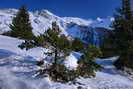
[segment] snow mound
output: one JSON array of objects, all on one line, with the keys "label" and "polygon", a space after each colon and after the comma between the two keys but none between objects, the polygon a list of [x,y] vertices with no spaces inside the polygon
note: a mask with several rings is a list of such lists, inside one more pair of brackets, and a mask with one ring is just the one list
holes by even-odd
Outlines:
[{"label": "snow mound", "polygon": [[76,69],[78,65],[78,61],[81,55],[82,54],[74,52],[72,53],[67,57],[66,56],[66,60],[64,62],[65,66],[70,70],[76,70]]}]

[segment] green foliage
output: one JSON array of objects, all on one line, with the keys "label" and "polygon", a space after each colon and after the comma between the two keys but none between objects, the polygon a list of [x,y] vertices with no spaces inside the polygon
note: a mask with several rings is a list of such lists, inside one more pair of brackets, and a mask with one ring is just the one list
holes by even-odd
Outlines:
[{"label": "green foliage", "polygon": [[131,0],[122,0],[122,10],[124,18],[129,20],[132,19],[132,15],[133,17],[132,13],[131,4]]},{"label": "green foliage", "polygon": [[123,69],[121,68],[126,67],[133,68],[133,64],[131,58],[132,60],[132,52],[133,48],[132,48],[133,32],[133,13],[132,13],[130,0],[122,0],[122,8],[118,9],[116,14],[115,15],[115,20],[112,25],[113,31],[113,35],[110,35],[107,40],[104,46],[105,49],[108,50],[112,51],[112,52],[114,56],[119,55],[120,55],[119,59],[115,62],[115,66],[120,69]]},{"label": "green foliage", "polygon": [[55,61],[54,63],[57,64],[57,62],[61,62],[68,54],[69,56],[69,54],[71,50],[71,42],[64,36],[66,35],[60,35],[60,31],[61,32],[58,26],[54,21],[52,24],[52,29],[48,29],[45,33],[40,35],[41,36],[34,37],[34,39],[32,40],[27,41],[29,40],[27,40],[20,45],[18,46],[23,49],[24,48],[28,49],[27,50],[31,48],[40,46],[41,47],[47,48],[52,50],[52,52],[48,53],[44,53],[49,56],[53,56],[53,57]]},{"label": "green foliage", "polygon": [[29,14],[28,11],[27,11],[25,6],[22,6],[19,10],[14,18],[13,17],[12,24],[10,24],[11,34],[11,36],[16,37],[22,39],[29,40],[33,39],[34,35],[33,37],[31,22],[30,24]]},{"label": "green foliage", "polygon": [[65,83],[71,81],[72,81],[76,78],[78,77],[78,76],[75,71],[71,71],[66,68],[63,64],[60,64],[56,65],[52,65],[48,68],[42,69],[44,70],[39,70],[38,73],[39,73],[38,76],[40,76],[49,75],[52,80],[56,82],[60,82]]},{"label": "green foliage", "polygon": [[46,44],[45,39],[43,35],[43,34],[38,35],[40,36],[34,37],[34,43],[36,47],[45,47]]},{"label": "green foliage", "polygon": [[93,45],[89,45],[89,46],[85,48],[83,54],[84,52],[85,57],[88,59],[94,59],[102,56],[102,53],[100,47],[97,47]]},{"label": "green foliage", "polygon": [[72,48],[73,50],[78,52],[79,51],[83,50],[84,46],[84,44],[79,38],[75,38],[72,42]]},{"label": "green foliage", "polygon": [[129,43],[129,46],[125,52],[122,52],[120,58],[113,64],[119,69],[123,69],[123,67],[124,67],[132,68],[133,69],[132,54],[133,56],[133,41],[129,41],[128,45]]},{"label": "green foliage", "polygon": [[[90,50],[86,51],[84,51],[84,53],[78,63],[79,64],[76,70],[69,70],[62,64],[54,64],[48,68],[41,70],[37,71],[39,72],[39,76],[44,76],[42,75],[48,74],[53,81],[65,83],[71,81],[72,81],[79,77],[86,77],[84,78],[94,77],[95,75],[95,71],[99,70],[100,68],[101,70],[101,66],[95,63],[95,59],[96,57],[100,57],[101,56],[101,52],[100,49],[94,46],[89,46],[86,48]],[[91,54],[90,53],[90,52],[94,52],[95,55],[95,51],[97,53],[96,56]]]},{"label": "green foliage", "polygon": [[86,78],[89,77],[94,77],[95,75],[95,71],[99,70],[100,68],[101,70],[101,66],[97,64],[96,64],[94,60],[88,59],[84,56],[82,56],[79,62],[79,65],[77,69],[77,73],[80,74],[78,75]]},{"label": "green foliage", "polygon": [[113,31],[111,32],[110,33],[107,38],[104,39],[103,44],[101,47],[101,52],[102,50],[103,56],[101,57],[105,58],[114,56],[118,56],[119,54],[119,50],[117,50],[117,44],[118,43],[114,42],[115,36]]},{"label": "green foliage", "polygon": [[[63,35],[60,35],[60,31],[61,32],[58,26],[58,24],[57,26],[54,22],[53,25],[52,29],[48,29],[43,35],[46,43],[47,43],[46,47],[48,48],[52,48],[51,51],[52,49],[51,56],[54,55],[54,57],[53,57],[55,61],[54,63],[57,64],[57,62],[59,62],[65,59],[66,56],[69,55],[70,51],[71,53],[71,48],[70,44],[71,44],[69,40]],[[60,55],[61,54],[63,55]]]},{"label": "green foliage", "polygon": [[101,70],[101,66],[96,63],[95,60],[97,58],[102,56],[102,52],[99,50],[101,49],[92,45],[90,45],[86,48],[85,48],[84,52],[82,53],[84,53],[79,61],[79,65],[77,69],[77,73],[79,73],[79,76],[86,77],[96,76],[95,75],[95,71],[99,70],[100,68]]},{"label": "green foliage", "polygon": [[71,46],[69,45],[71,44],[69,40],[67,39],[65,35],[60,35],[59,33],[61,32],[57,31],[53,30],[55,29],[48,29],[47,32],[44,33],[44,37],[47,43],[49,43],[50,46],[52,46],[57,49],[62,50],[64,52],[68,50],[66,49],[70,49]]},{"label": "green foliage", "polygon": [[[88,77],[96,75],[95,74],[94,72],[101,67],[95,63],[95,58],[96,58],[102,55],[100,48],[90,45],[86,47],[85,47],[83,43],[80,39],[76,38],[72,41],[72,42],[68,40],[66,36],[59,33],[61,32],[57,24],[55,23],[52,24],[52,29],[48,29],[45,33],[40,35],[41,36],[36,37],[35,36],[33,40],[27,40],[18,47],[22,48],[26,48],[27,50],[34,47],[41,47],[50,49],[52,51],[44,53],[44,54],[48,56],[52,56],[52,57],[54,61],[51,66],[48,67],[43,69],[38,70],[40,76],[47,74],[48,74],[53,81],[64,82],[72,81],[76,78],[80,76],[84,77]],[[79,60],[79,65],[77,69],[78,70],[68,70],[62,63],[66,57],[67,56],[69,55],[71,51],[74,51],[72,50],[83,53],[83,57],[82,55],[80,62]],[[36,64],[39,66],[40,66],[44,63],[42,62],[40,62]]]},{"label": "green foliage", "polygon": [[113,26],[115,30],[114,33],[115,31],[115,38],[114,42],[116,42],[116,47],[118,51],[118,53],[120,56],[120,57],[115,63],[116,67],[121,69],[121,68],[125,66],[126,67],[133,68],[133,64],[131,58],[132,60],[131,56],[132,52],[131,53],[132,48],[133,32],[133,17],[132,17],[133,15],[131,9],[130,0],[123,0],[123,4],[122,11],[120,11],[124,13],[120,14],[121,17],[120,18],[116,18],[115,23],[114,21]]},{"label": "green foliage", "polygon": [[18,46],[18,47],[22,49],[24,49],[24,47],[27,51],[28,50],[35,47],[44,47],[45,43],[46,45],[45,40],[43,35],[39,35],[39,36],[33,38],[33,40],[24,40],[26,41],[22,42],[23,43]]}]

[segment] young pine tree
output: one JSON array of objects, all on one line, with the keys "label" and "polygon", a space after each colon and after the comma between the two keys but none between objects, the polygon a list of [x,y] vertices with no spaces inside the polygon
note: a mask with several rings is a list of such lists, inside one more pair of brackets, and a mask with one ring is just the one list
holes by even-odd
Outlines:
[{"label": "young pine tree", "polygon": [[[66,37],[66,36],[60,34],[61,31],[60,30],[58,25],[54,22],[52,24],[52,28],[47,30],[44,34],[42,34],[39,36],[34,38],[34,40],[30,40],[26,41],[20,45],[19,46],[19,47],[24,48],[28,49],[27,50],[34,47],[41,47],[49,49],[49,52],[45,52],[43,53],[47,56],[46,58],[50,56],[51,57],[53,58],[52,64],[49,68],[45,68],[41,70],[38,71],[40,76],[41,75],[48,74],[52,79],[52,80],[56,81],[60,81],[61,82],[70,80],[72,78],[69,78],[68,73],[69,73],[65,66],[62,64],[61,64],[66,57],[67,56],[68,56],[71,51],[71,43]],[[36,63],[39,65],[43,64],[43,62],[38,62],[40,63]]]},{"label": "young pine tree", "polygon": [[31,22],[30,24],[29,14],[25,6],[22,6],[19,10],[14,18],[13,17],[12,24],[10,24],[11,34],[11,36],[16,37],[22,39],[28,40],[33,39],[34,35],[33,37]]},{"label": "young pine tree", "polygon": [[62,60],[68,55],[69,55],[70,51],[71,51],[70,46],[71,48],[70,43],[70,42],[64,35],[60,35],[60,30],[57,24],[56,26],[56,23],[53,23],[52,25],[52,29],[47,30],[44,34],[45,42],[47,43],[46,47],[51,48],[51,50],[53,50],[51,53],[51,55],[54,55],[54,63],[55,65]]}]

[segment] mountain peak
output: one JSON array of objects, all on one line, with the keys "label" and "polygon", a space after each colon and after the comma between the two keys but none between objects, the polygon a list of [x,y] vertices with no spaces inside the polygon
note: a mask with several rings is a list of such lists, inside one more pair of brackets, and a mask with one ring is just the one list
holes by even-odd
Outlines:
[{"label": "mountain peak", "polygon": [[53,13],[48,10],[42,9],[44,10],[39,11],[45,14],[54,15]]}]

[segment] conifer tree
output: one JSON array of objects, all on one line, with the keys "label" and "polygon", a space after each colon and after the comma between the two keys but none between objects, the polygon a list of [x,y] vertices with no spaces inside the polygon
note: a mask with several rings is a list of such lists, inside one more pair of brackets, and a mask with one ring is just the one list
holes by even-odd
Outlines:
[{"label": "conifer tree", "polygon": [[13,17],[12,24],[10,24],[11,34],[11,36],[16,37],[21,39],[25,39],[28,40],[33,39],[32,27],[30,22],[29,15],[29,14],[26,7],[24,6],[22,6],[19,10],[14,18]]},{"label": "conifer tree", "polygon": [[131,7],[131,3],[130,0],[122,0],[122,8],[118,9],[117,8],[117,13],[115,13],[115,20],[112,25],[113,29],[112,34],[106,39],[109,40],[105,42],[105,46],[107,47],[107,46],[113,50],[107,50],[109,51],[113,51],[115,55],[114,56],[118,55],[120,56],[118,60],[115,63],[116,67],[120,69],[123,69],[121,68],[126,67],[133,68],[133,64],[131,56],[132,56],[133,50],[132,46],[133,44],[132,45],[133,37],[133,15]]},{"label": "conifer tree", "polygon": [[[18,46],[23,49],[24,48],[28,49],[27,50],[31,48],[41,46],[39,47],[47,48],[51,50],[51,52],[45,53],[47,55],[48,53],[48,56],[52,56],[54,55],[54,57],[53,57],[55,62],[54,63],[54,64],[58,64],[56,63],[59,62],[59,59],[62,59],[68,55],[69,55],[69,54],[71,50],[71,45],[70,41],[65,37],[67,36],[61,35],[60,36],[60,32],[61,32],[57,24],[55,23],[57,22],[53,22],[52,25],[52,29],[49,28],[44,34],[39,34],[41,35],[33,38],[35,39],[31,40],[28,40],[27,42],[27,40],[20,45]],[[62,56],[59,54],[63,54]]]},{"label": "conifer tree", "polygon": [[125,19],[130,20],[132,19],[132,15],[131,2],[130,0],[122,0],[122,9],[123,15]]},{"label": "conifer tree", "polygon": [[[30,49],[34,47],[41,47],[49,49],[49,51],[48,52],[44,52],[44,53],[47,57],[46,58],[50,56],[53,59],[52,64],[50,67],[42,70],[39,70],[39,75],[49,74],[50,77],[55,81],[68,81],[69,79],[67,75],[68,75],[68,71],[64,65],[62,64],[61,64],[64,60],[66,56],[68,56],[71,51],[71,44],[69,40],[67,39],[65,35],[60,34],[61,30],[60,32],[59,26],[55,23],[57,22],[53,22],[52,24],[52,28],[49,28],[45,33],[40,35],[41,36],[35,37],[34,36],[34,40],[28,40],[27,42],[27,40],[20,45],[18,46],[23,49],[23,48]],[[39,62],[39,64],[40,66],[40,63],[43,64],[42,62]]]},{"label": "conifer tree", "polygon": [[83,50],[84,46],[84,44],[79,38],[75,38],[72,42],[72,48],[73,50],[78,52],[79,51]]},{"label": "conifer tree", "polygon": [[[54,60],[55,60],[54,64],[57,64],[59,61],[60,60],[64,59],[68,54],[69,56],[70,50],[71,52],[70,47],[71,47],[70,44],[69,40],[63,35],[60,35],[60,31],[61,32],[57,24],[55,23],[56,22],[52,23],[52,29],[48,29],[44,34],[45,42],[47,43],[47,47],[51,48],[52,47],[51,51],[52,49],[53,51],[52,50],[51,55],[54,55]],[[62,56],[59,54],[64,54]]]}]

